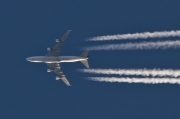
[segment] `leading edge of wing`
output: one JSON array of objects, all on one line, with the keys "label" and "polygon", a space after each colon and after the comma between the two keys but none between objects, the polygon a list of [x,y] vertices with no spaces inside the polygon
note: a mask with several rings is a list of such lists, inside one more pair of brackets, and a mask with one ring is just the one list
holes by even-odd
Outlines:
[{"label": "leading edge of wing", "polygon": [[61,41],[63,41],[64,42],[71,31],[72,30],[67,30],[66,32],[60,40]]},{"label": "leading edge of wing", "polygon": [[56,41],[56,45],[55,43],[54,47],[50,48],[48,54],[47,52],[46,56],[59,56],[59,53],[61,48],[63,44],[67,38],[71,30],[70,30],[66,31],[66,32],[62,37],[61,39],[57,39]]},{"label": "leading edge of wing", "polygon": [[63,73],[60,68],[60,64],[56,63],[44,63],[46,64],[50,67],[50,71],[51,70],[57,75],[56,80],[57,80],[61,79],[67,86],[71,86],[71,84],[69,83],[67,79]]}]

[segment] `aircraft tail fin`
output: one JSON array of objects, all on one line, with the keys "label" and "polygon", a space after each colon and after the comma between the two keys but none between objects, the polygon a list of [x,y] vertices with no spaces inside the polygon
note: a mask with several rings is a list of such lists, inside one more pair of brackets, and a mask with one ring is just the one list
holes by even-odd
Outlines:
[{"label": "aircraft tail fin", "polygon": [[[88,58],[88,50],[85,50],[81,55],[81,57]],[[87,67],[85,68],[89,68],[88,60],[86,59],[81,61],[82,63],[83,64]]]}]

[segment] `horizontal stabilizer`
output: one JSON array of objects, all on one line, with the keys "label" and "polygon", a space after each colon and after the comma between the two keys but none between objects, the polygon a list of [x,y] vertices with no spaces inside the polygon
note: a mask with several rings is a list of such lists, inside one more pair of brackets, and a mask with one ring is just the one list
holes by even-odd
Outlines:
[{"label": "horizontal stabilizer", "polygon": [[81,57],[88,57],[88,50],[85,50],[81,55]]},{"label": "horizontal stabilizer", "polygon": [[87,68],[89,68],[88,59],[87,61],[88,57],[87,59],[88,56],[88,50],[85,50],[81,55],[80,57],[86,58],[86,59],[81,61],[86,67]]},{"label": "horizontal stabilizer", "polygon": [[82,60],[81,62],[87,67],[85,68],[89,68],[89,65],[87,60]]}]

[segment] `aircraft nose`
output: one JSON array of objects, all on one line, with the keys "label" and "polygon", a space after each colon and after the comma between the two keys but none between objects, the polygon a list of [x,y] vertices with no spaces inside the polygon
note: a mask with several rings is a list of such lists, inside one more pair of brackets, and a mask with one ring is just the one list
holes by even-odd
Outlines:
[{"label": "aircraft nose", "polygon": [[30,58],[26,58],[27,61],[30,61]]}]

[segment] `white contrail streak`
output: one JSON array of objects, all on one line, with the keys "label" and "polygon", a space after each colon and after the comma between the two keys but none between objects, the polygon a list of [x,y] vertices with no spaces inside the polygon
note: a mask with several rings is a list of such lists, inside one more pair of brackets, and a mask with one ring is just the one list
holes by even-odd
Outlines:
[{"label": "white contrail streak", "polygon": [[110,77],[88,77],[89,80],[98,81],[103,82],[101,81],[108,82],[121,82],[134,83],[138,83],[153,84],[165,83],[176,84],[180,84],[180,78],[126,78]]},{"label": "white contrail streak", "polygon": [[112,74],[121,75],[128,75],[143,76],[161,77],[180,77],[180,70],[164,69],[82,69],[78,71],[81,71],[85,73],[101,74],[114,75]]},{"label": "white contrail streak", "polygon": [[149,42],[145,42],[135,43],[131,43],[115,44],[109,44],[105,45],[93,46],[87,47],[84,49],[93,50],[142,50],[157,49],[161,49],[176,48],[180,48],[180,40],[176,40],[174,41],[165,41]]},{"label": "white contrail streak", "polygon": [[99,41],[112,40],[116,40],[131,39],[143,39],[152,38],[156,38],[171,37],[180,37],[180,30],[177,30],[173,31],[168,31],[152,32],[145,32],[141,33],[127,34],[121,34],[113,35],[101,36],[93,37],[87,40],[88,41]]}]

